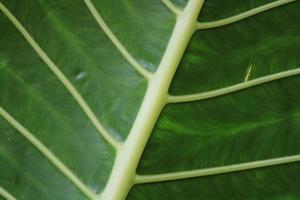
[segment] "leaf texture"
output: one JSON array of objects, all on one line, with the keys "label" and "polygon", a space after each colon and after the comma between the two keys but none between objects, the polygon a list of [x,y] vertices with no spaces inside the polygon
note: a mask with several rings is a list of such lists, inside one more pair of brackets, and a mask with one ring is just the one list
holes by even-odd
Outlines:
[{"label": "leaf texture", "polygon": [[[57,0],[0,0],[0,198],[10,200],[61,199],[68,200],[99,199],[103,200],[232,199],[299,199],[300,169],[300,138],[299,77],[300,57],[300,2],[296,0],[259,1],[175,0]],[[227,24],[214,27],[214,22],[265,7],[266,8]],[[208,29],[204,24],[212,24]]]}]

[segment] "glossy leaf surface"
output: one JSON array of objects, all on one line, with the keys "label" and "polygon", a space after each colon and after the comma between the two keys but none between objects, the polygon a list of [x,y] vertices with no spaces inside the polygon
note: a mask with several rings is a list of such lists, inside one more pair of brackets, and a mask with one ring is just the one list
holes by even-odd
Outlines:
[{"label": "glossy leaf surface", "polygon": [[[206,176],[199,175],[166,181],[160,175],[241,164],[250,165],[256,161],[271,163],[270,159],[283,159],[300,154],[300,79],[298,70],[300,66],[300,1],[282,1],[281,5],[227,25],[208,29],[194,30],[179,30],[178,24],[185,12],[188,18],[191,12],[186,12],[193,4],[200,5],[201,0],[119,0],[56,0],[0,0],[0,190],[1,198],[27,200],[52,199],[76,200],[93,199],[117,200],[112,198],[109,189],[117,175],[116,169],[128,168],[128,174],[133,173],[137,178],[123,184],[127,187],[126,200],[207,199],[299,199],[300,169],[299,158],[295,157],[280,164],[267,164],[262,168],[257,166],[252,169],[227,171]],[[232,0],[228,1],[206,0],[200,12],[196,17],[200,24],[230,17],[276,1]],[[184,95],[202,93],[226,88],[236,84],[243,85],[236,91],[219,94],[202,99],[185,100]],[[248,87],[243,86],[277,73],[289,74]],[[172,63],[177,73],[160,75],[165,63]],[[185,44],[178,46],[178,66],[167,56],[169,52],[177,52],[176,40]],[[170,87],[156,82],[156,77],[163,79],[170,79]],[[169,102],[164,103],[165,97],[159,93],[165,88],[169,91]],[[132,153],[126,161],[127,142]],[[153,176],[159,175],[159,181],[146,181]],[[178,31],[188,40],[180,40]],[[138,163],[134,164],[133,156],[138,158]],[[141,158],[134,152],[143,152]],[[176,102],[171,101],[177,97],[182,98]],[[136,133],[142,137],[130,137]],[[143,147],[144,138],[147,145]],[[148,129],[150,137],[146,137]]]}]

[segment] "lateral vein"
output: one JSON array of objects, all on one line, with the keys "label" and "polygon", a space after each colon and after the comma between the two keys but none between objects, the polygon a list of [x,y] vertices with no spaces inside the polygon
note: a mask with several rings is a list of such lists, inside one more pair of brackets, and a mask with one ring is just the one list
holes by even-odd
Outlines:
[{"label": "lateral vein", "polygon": [[97,118],[86,102],[77,90],[59,68],[48,56],[41,48],[34,39],[23,26],[5,6],[0,2],[0,9],[8,18],[15,26],[38,55],[46,64],[50,69],[57,77],[61,82],[74,98],[86,115],[96,128],[97,130],[104,139],[117,150],[120,146],[120,143],[113,138],[104,127]]},{"label": "lateral vein", "polygon": [[197,24],[197,28],[198,30],[214,28],[218,27],[223,26],[237,22],[244,19],[255,15],[274,8],[293,2],[298,1],[296,0],[279,0],[272,2],[255,8],[241,13],[227,18],[209,22],[200,22]]},{"label": "lateral vein", "polygon": [[75,185],[88,197],[93,200],[96,200],[96,194],[91,191],[84,183],[82,183],[80,179],[67,167],[58,158],[38,139],[28,130],[15,119],[6,111],[0,106],[0,115],[13,127],[17,130],[32,144],[56,167]]},{"label": "lateral vein", "polygon": [[244,80],[244,82],[247,82],[249,80],[251,72],[253,66],[251,63],[247,69]]},{"label": "lateral vein", "polygon": [[193,94],[183,95],[176,95],[178,96],[169,95],[168,102],[169,103],[176,103],[189,102],[202,100],[211,98],[224,95],[249,88],[255,86],[259,85],[276,80],[281,79],[300,74],[300,68],[296,68],[296,69],[289,70],[282,72],[276,73],[258,78],[250,80],[244,82],[229,86],[223,88],[205,92]]},{"label": "lateral vein", "polygon": [[128,62],[131,66],[135,68],[135,70],[148,80],[152,77],[152,73],[147,70],[139,64],[127,50],[118,39],[110,29],[103,19],[102,17],[93,4],[90,0],[83,0],[96,21],[100,27],[111,41],[114,45]]},{"label": "lateral vein", "polygon": [[161,0],[166,7],[176,16],[178,16],[183,12],[175,6],[170,0]]},{"label": "lateral vein", "polygon": [[171,173],[166,173],[150,175],[138,175],[136,178],[136,184],[140,184],[157,182],[170,181],[190,178],[194,178],[198,177],[215,175],[220,174],[230,173],[240,171],[253,169],[271,166],[285,164],[289,163],[298,162],[300,161],[300,155],[294,155],[292,156],[287,156],[271,159],[261,160],[259,161],[249,162],[218,167],[214,167],[210,168],[194,170],[187,171],[183,171]]},{"label": "lateral vein", "polygon": [[0,185],[0,195],[2,196],[7,200],[17,200],[15,197],[2,187]]}]

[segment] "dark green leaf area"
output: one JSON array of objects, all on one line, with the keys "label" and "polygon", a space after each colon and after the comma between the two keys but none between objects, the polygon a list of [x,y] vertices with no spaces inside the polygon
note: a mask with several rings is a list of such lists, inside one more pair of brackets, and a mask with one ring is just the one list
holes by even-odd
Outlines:
[{"label": "dark green leaf area", "polygon": [[[41,60],[20,34],[15,29],[9,21],[1,16],[0,22],[5,31],[10,33],[1,37],[0,48],[0,105],[13,117],[26,128],[50,150],[86,184],[95,190],[100,191],[104,186],[106,182],[114,160],[115,152],[100,135],[74,99],[58,79]],[[0,130],[2,136],[6,131]],[[40,156],[46,162],[47,158]],[[22,137],[24,141],[27,139]]]},{"label": "dark green leaf area", "polygon": [[300,2],[295,2],[260,14],[243,20],[237,23],[226,26],[213,29],[209,29],[196,32],[183,58],[172,83],[170,90],[170,94],[186,94],[207,91],[220,88],[239,83],[244,82],[251,67],[251,69],[247,80],[249,80],[292,69],[299,68],[300,64],[300,57],[298,56],[300,49],[300,20],[300,11],[299,13]]},{"label": "dark green leaf area", "polygon": [[300,76],[295,76],[254,87],[234,93],[222,96],[192,103],[172,104],[166,107],[161,116],[146,149],[138,169],[139,174],[147,174],[169,172],[183,170],[204,168],[235,164],[254,161],[298,154],[300,153],[300,110],[299,106],[300,98],[298,91],[300,84]]},{"label": "dark green leaf area", "polygon": [[274,2],[276,0],[246,0],[242,1],[238,0],[228,0],[224,1],[214,0],[207,0],[209,1],[205,1],[202,12],[201,13],[199,17],[200,22],[201,21],[210,21],[217,20],[239,14],[239,13],[247,11],[251,9],[257,8],[257,7],[265,5],[265,4]]},{"label": "dark green leaf area", "polygon": [[0,119],[0,177],[1,175],[0,182],[1,187],[5,188],[9,193],[13,194],[15,198],[25,200],[41,199],[46,200],[55,200],[59,199],[70,200],[83,200],[87,199],[72,182],[71,182],[48,161],[32,144],[25,140],[23,136],[9,125],[2,119]]},{"label": "dark green leaf area", "polygon": [[221,175],[202,177],[182,180],[135,186],[129,195],[128,200],[168,200],[170,199],[183,200],[187,199],[192,200],[197,200],[201,199],[206,200],[283,200],[298,200],[300,197],[299,185],[300,181],[299,175],[300,171],[300,167],[299,163],[292,163],[290,164],[270,167],[232,173]]}]

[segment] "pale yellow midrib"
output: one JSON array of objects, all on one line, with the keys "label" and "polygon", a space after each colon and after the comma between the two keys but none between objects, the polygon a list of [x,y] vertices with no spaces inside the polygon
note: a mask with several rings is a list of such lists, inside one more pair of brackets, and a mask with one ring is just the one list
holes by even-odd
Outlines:
[{"label": "pale yellow midrib", "polygon": [[129,135],[122,148],[118,153],[111,175],[104,191],[100,198],[104,200],[121,200],[125,199],[132,185],[135,184],[136,169],[143,151],[159,116],[161,111],[165,105],[167,97],[169,86],[173,78],[175,72],[193,33],[194,33],[197,22],[197,18],[204,2],[204,0],[190,0],[185,9],[177,18],[176,24],[160,64],[152,79],[150,79],[147,91],[135,121]]},{"label": "pale yellow midrib", "polygon": [[2,187],[0,185],[0,195],[2,196],[7,200],[17,200],[17,198],[16,198],[6,190]]},{"label": "pale yellow midrib", "polygon": [[223,88],[205,92],[192,94],[184,95],[169,95],[168,102],[171,103],[179,103],[197,101],[203,100],[224,95],[256,86],[276,80],[277,80],[293,76],[298,75],[300,74],[300,68],[296,68],[296,69],[289,70],[282,72],[277,73],[250,80],[237,84],[229,86]]},{"label": "pale yellow midrib", "polygon": [[15,26],[34,50],[61,82],[74,98],[86,115],[96,128],[100,135],[109,143],[116,149],[120,148],[121,144],[113,138],[99,121],[93,112],[80,94],[77,90],[67,78],[60,70],[58,67],[47,55],[35,41],[33,38],[23,26],[5,6],[0,2],[0,9],[8,18]]},{"label": "pale yellow midrib", "polygon": [[298,1],[296,0],[279,0],[272,2],[258,7],[239,14],[224,19],[208,22],[199,22],[197,25],[197,29],[200,30],[205,29],[214,28],[218,27],[223,26],[237,22],[244,19],[258,14],[271,9],[287,4],[293,2]]},{"label": "pale yellow midrib", "polygon": [[221,174],[237,172],[237,171],[250,170],[264,167],[268,167],[278,165],[291,163],[300,161],[300,155],[295,155],[293,156],[287,156],[276,158],[250,162],[243,163],[230,165],[226,166],[215,167],[203,169],[191,170],[168,173],[167,173],[148,175],[141,175],[137,176],[136,183],[139,184],[158,182],[178,180],[183,179],[200,177],[204,176],[208,176]]},{"label": "pale yellow midrib", "polygon": [[58,169],[63,174],[75,185],[88,197],[91,199],[96,200],[96,194],[91,191],[77,176],[56,157],[44,144],[40,141],[28,130],[15,119],[5,110],[0,106],[0,116],[1,116],[14,128],[20,133],[35,147]]},{"label": "pale yellow midrib", "polygon": [[96,21],[100,27],[107,36],[118,50],[128,62],[131,66],[135,68],[136,72],[137,71],[144,77],[148,80],[152,77],[153,74],[140,65],[127,50],[114,34],[107,25],[103,19],[100,14],[94,6],[92,2],[89,0],[83,0]]}]

